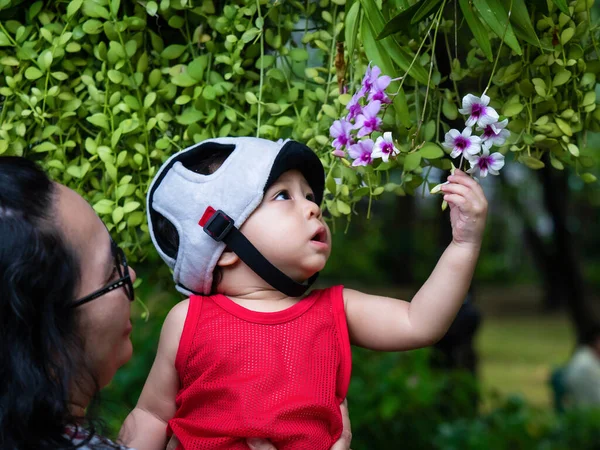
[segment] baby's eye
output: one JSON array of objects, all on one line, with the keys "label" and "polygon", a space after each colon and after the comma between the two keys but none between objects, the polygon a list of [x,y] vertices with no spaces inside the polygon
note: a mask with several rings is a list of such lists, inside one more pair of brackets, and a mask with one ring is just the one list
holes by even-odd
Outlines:
[{"label": "baby's eye", "polygon": [[312,202],[315,202],[316,204],[316,199],[314,194],[313,193],[309,193],[306,195],[306,199]]},{"label": "baby's eye", "polygon": [[277,195],[273,198],[276,200],[288,200],[291,198],[287,190],[283,190],[276,194]]}]

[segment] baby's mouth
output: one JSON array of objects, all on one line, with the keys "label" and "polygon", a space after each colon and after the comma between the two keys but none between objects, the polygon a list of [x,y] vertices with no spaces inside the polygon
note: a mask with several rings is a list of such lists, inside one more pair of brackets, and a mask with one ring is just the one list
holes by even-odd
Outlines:
[{"label": "baby's mouth", "polygon": [[319,229],[311,239],[311,241],[319,242],[324,243],[326,239],[326,233],[324,229]]}]

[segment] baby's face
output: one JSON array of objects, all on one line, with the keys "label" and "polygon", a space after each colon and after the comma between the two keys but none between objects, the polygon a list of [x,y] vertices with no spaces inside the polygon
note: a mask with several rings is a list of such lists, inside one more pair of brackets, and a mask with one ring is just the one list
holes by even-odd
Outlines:
[{"label": "baby's face", "polygon": [[315,197],[307,181],[299,171],[291,170],[282,174],[265,193],[262,203],[244,223],[241,228],[242,232],[272,264],[298,282],[304,281],[317,272],[324,268],[331,251],[331,237],[329,228],[323,219],[319,205],[315,203]]}]

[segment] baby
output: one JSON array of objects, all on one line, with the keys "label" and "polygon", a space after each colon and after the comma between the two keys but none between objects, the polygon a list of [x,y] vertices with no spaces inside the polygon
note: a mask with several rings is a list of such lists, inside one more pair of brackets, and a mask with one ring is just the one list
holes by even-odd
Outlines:
[{"label": "baby", "polygon": [[488,205],[480,185],[458,169],[442,188],[450,209],[453,238],[427,281],[410,302],[368,294],[338,286],[306,292],[326,264],[331,252],[331,234],[320,209],[324,188],[324,171],[318,156],[309,148],[295,141],[275,142],[257,138],[220,138],[202,142],[172,156],[158,172],[148,192],[148,214],[151,237],[159,253],[172,270],[177,289],[190,297],[175,306],[165,320],[155,361],[137,405],[126,420],[121,435],[127,444],[138,449],[163,449],[169,435],[175,435],[183,449],[247,449],[247,438],[268,438],[278,450],[329,450],[343,432],[340,405],[347,393],[351,369],[351,344],[375,350],[400,351],[430,346],[445,334],[467,293],[479,253]]}]

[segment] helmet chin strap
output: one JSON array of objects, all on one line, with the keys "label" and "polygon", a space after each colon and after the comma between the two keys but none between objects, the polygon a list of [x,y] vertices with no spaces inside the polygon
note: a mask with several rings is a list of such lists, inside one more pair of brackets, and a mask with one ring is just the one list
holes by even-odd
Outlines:
[{"label": "helmet chin strap", "polygon": [[221,210],[215,210],[209,206],[204,213],[198,224],[203,227],[204,231],[215,240],[219,242],[223,242],[247,265],[258,275],[265,281],[274,288],[291,297],[298,297],[303,295],[318,278],[318,272],[303,283],[298,283],[277,268],[266,259],[239,230],[234,224],[233,220]]}]

